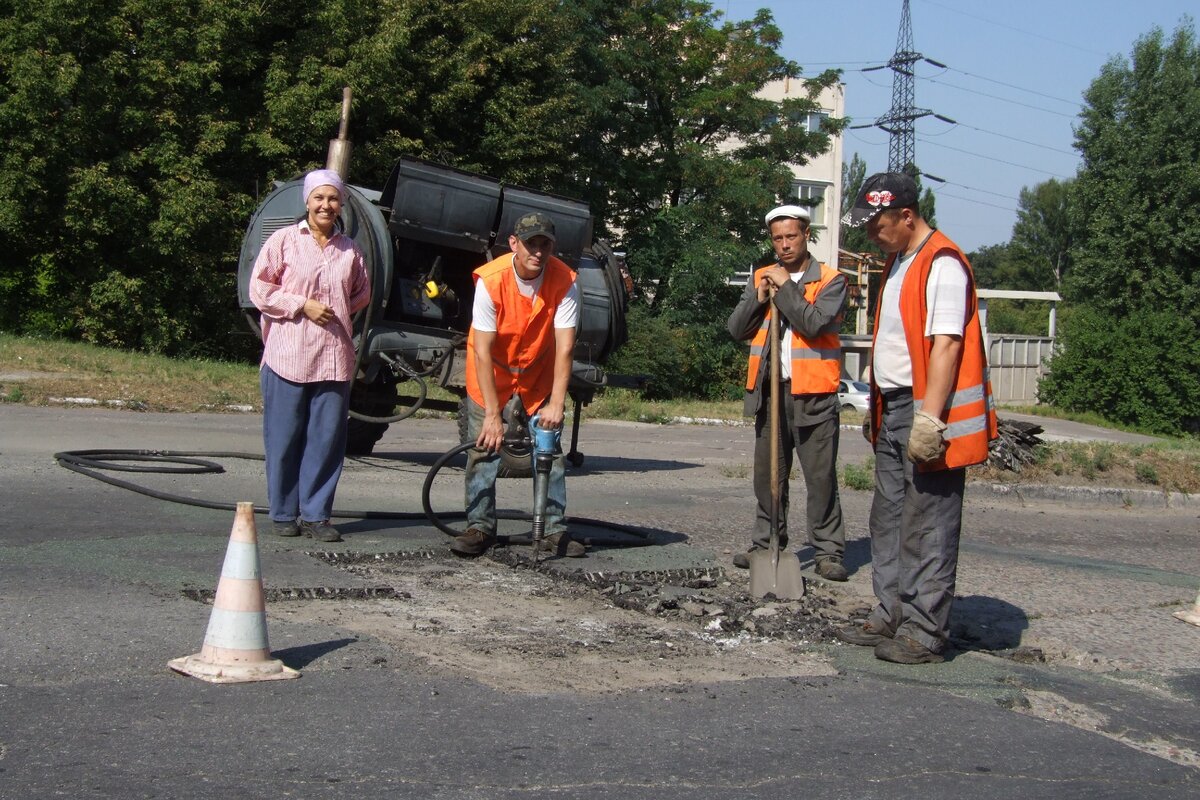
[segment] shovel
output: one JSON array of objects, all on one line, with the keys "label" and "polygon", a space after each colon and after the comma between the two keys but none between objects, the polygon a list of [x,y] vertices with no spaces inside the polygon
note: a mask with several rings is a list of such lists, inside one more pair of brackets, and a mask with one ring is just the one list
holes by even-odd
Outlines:
[{"label": "shovel", "polygon": [[771,596],[779,600],[801,599],[805,593],[805,584],[799,560],[793,555],[785,553],[781,559],[779,540],[780,493],[779,480],[779,425],[780,401],[778,389],[780,380],[779,337],[779,313],[774,301],[775,289],[770,291],[769,350],[769,415],[771,503],[769,548],[755,549],[749,555],[751,597],[763,598]]}]

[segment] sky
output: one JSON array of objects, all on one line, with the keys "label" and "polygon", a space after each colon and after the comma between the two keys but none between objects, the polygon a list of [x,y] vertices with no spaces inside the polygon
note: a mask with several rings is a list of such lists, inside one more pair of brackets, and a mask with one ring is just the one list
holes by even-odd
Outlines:
[{"label": "sky", "polygon": [[[920,171],[945,179],[943,185],[923,177],[923,184],[937,195],[936,218],[940,229],[967,251],[1009,241],[1021,190],[1051,179],[1072,178],[1080,164],[1073,133],[1086,89],[1112,57],[1129,58],[1135,41],[1157,25],[1169,37],[1187,14],[1200,17],[1200,6],[1193,0],[1010,0],[1000,3],[977,0],[909,0],[914,51],[947,66],[946,70],[924,62],[916,69],[916,106],[955,120],[953,125],[928,117],[916,122],[915,159]],[[770,9],[784,35],[781,52],[813,76],[828,68],[842,68],[848,118],[855,124],[870,124],[891,109],[893,71],[886,69],[863,72],[864,68],[885,64],[896,50],[903,0],[709,0],[730,21],[750,20],[761,7]],[[843,146],[846,162],[856,153],[865,160],[868,174],[887,170],[889,134],[875,127],[845,131]]]}]

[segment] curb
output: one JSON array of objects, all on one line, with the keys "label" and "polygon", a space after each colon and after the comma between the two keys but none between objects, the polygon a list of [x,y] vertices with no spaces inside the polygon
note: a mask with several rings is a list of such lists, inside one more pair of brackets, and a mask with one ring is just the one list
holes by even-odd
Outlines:
[{"label": "curb", "polygon": [[1070,503],[1079,505],[1129,508],[1140,507],[1200,509],[1200,495],[1145,489],[1127,489],[1108,487],[1057,486],[1041,484],[1026,484],[1018,485],[976,482],[970,482],[968,486],[972,495],[984,494],[995,499],[1015,499],[1022,505],[1041,502]]}]

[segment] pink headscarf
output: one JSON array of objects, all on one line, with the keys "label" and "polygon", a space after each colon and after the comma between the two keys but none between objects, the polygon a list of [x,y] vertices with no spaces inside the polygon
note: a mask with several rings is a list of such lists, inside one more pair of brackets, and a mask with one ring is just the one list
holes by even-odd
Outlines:
[{"label": "pink headscarf", "polygon": [[303,185],[303,200],[306,204],[312,192],[320,186],[331,186],[337,190],[342,201],[346,201],[346,191],[344,183],[336,171],[326,169],[317,169],[306,174]]}]

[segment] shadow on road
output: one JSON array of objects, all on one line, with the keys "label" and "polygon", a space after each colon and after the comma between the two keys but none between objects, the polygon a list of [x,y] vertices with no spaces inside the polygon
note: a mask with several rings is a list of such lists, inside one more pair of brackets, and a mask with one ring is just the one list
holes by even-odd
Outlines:
[{"label": "shadow on road", "polygon": [[322,656],[357,642],[356,638],[342,638],[318,643],[300,646],[274,651],[271,655],[281,660],[290,668],[299,670],[307,666]]},{"label": "shadow on road", "polygon": [[1029,626],[1029,620],[1024,610],[998,598],[978,595],[969,595],[955,598],[951,619],[951,640],[960,651],[982,650],[987,651],[1015,649],[1020,646],[1023,633]]}]

